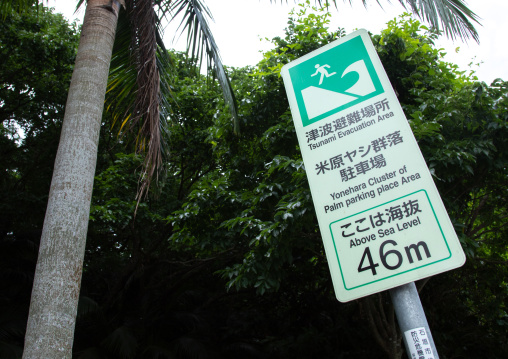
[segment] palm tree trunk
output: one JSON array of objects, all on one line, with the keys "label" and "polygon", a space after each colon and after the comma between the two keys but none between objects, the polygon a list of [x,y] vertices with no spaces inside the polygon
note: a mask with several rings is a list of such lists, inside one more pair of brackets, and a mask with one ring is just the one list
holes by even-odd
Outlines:
[{"label": "palm tree trunk", "polygon": [[59,146],[56,158],[41,240],[32,293],[23,358],[71,358],[74,332],[82,270],[96,162],[100,127],[107,81],[119,10],[119,1],[103,0],[88,0],[75,66],[70,85]]}]

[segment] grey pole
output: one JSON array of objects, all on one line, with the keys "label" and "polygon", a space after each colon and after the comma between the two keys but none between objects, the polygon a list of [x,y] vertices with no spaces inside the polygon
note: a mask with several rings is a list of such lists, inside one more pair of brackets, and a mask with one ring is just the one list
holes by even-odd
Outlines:
[{"label": "grey pole", "polygon": [[421,358],[430,359],[438,359],[439,357],[430,330],[420,299],[414,282],[390,289],[390,293],[399,325],[409,359],[417,359]]}]

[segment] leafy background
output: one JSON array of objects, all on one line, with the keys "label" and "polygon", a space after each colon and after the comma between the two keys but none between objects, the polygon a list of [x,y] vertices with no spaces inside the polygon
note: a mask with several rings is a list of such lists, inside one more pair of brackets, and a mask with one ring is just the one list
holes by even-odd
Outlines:
[{"label": "leafy background", "polygon": [[[166,172],[134,215],[142,158],[135,154],[135,137],[125,133],[118,141],[111,114],[104,114],[74,346],[75,358],[368,358],[401,358],[404,354],[391,303],[385,292],[342,305],[335,299],[303,165],[279,71],[284,64],[344,35],[344,29],[329,30],[329,14],[301,6],[291,14],[285,34],[272,40],[272,47],[255,67],[228,68],[239,107],[240,135],[234,135],[217,80],[201,75],[183,53],[170,52],[174,70],[171,75],[172,110],[168,127]],[[433,45],[439,35],[408,16],[389,22],[383,31],[371,38],[387,71],[454,224],[468,259],[464,267],[417,283],[441,358],[504,358],[508,354],[507,267],[507,83],[499,79],[490,84],[478,82],[472,73],[459,71],[456,65],[443,61],[443,53]],[[76,51],[78,28],[58,15],[45,11],[11,16],[0,24],[0,112],[1,190],[0,253],[0,358],[17,358],[21,356],[33,274],[65,98]]]}]

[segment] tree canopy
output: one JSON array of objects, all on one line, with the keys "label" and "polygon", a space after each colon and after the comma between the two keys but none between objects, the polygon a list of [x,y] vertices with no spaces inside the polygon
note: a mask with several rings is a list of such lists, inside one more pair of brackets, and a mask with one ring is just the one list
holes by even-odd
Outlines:
[{"label": "tree canopy", "polygon": [[77,25],[68,23],[63,17],[41,7],[38,11],[28,12],[22,15],[13,14],[0,21],[0,52],[2,59],[0,67],[0,83],[1,157],[2,169],[0,189],[2,196],[0,228],[0,282],[3,289],[0,301],[0,357],[20,357],[36,260],[48,195],[48,190],[62,122],[66,97],[79,38]]},{"label": "tree canopy", "polygon": [[[135,196],[143,160],[135,153],[134,140],[126,135],[117,144],[114,133],[102,131],[73,351],[76,358],[238,358],[340,357],[349,358],[401,358],[400,339],[389,298],[383,293],[341,305],[335,299],[305,173],[279,71],[282,65],[344,35],[343,29],[328,30],[329,14],[302,5],[291,14],[285,34],[272,40],[273,48],[256,67],[230,68],[231,84],[239,105],[240,136],[234,135],[218,82],[193,70],[184,54],[169,52],[176,69],[171,75],[172,92],[176,106],[169,125],[167,174],[133,216],[137,203]],[[488,85],[443,60],[443,51],[433,46],[438,34],[409,16],[391,21],[383,31],[371,38],[387,71],[457,231],[468,259],[464,267],[417,283],[441,358],[504,358],[508,352],[507,278],[507,162],[508,86],[502,79]],[[0,26],[0,52],[14,55],[0,65],[2,130],[2,229],[0,243],[0,357],[20,358],[34,268],[63,105],[77,43],[76,28],[58,16],[45,12],[8,17]],[[110,127],[113,119],[106,113],[102,125]]]}]

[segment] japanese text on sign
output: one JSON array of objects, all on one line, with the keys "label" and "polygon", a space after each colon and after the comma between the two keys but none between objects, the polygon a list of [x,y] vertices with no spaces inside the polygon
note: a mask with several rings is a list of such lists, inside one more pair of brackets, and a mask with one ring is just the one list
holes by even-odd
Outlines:
[{"label": "japanese text on sign", "polygon": [[[338,131],[360,122],[365,119],[369,119],[374,116],[380,113],[380,111],[385,111],[390,109],[388,100],[385,99],[364,107],[359,111],[350,112],[344,116],[342,116],[330,123],[326,123],[322,125],[317,129],[313,129],[306,132],[307,142],[315,141],[321,137],[325,137]],[[313,149],[317,146],[310,144],[308,148]]]},{"label": "japanese text on sign", "polygon": [[404,333],[408,347],[409,351],[409,356],[413,359],[434,359],[434,354],[431,347],[427,331],[423,326],[422,327],[409,330]]},{"label": "japanese text on sign", "polygon": [[[345,182],[376,168],[386,167],[386,161],[383,154],[375,155],[367,159],[363,160],[370,152],[377,153],[403,142],[403,139],[399,131],[396,131],[371,141],[369,145],[360,146],[354,149],[348,150],[342,154],[338,154],[319,162],[315,166],[316,174],[319,175],[339,168],[342,181]],[[346,168],[344,161],[346,158],[348,166]],[[355,163],[358,154],[359,161]]]},{"label": "japanese text on sign", "polygon": [[342,301],[348,301],[458,267],[464,263],[465,256],[410,127],[381,63],[367,31],[360,30],[320,48],[284,66],[281,70],[311,191],[337,298]]},{"label": "japanese text on sign", "polygon": [[[446,259],[450,256],[448,245],[442,234],[439,222],[435,216],[432,205],[425,191],[419,191],[331,223],[330,228],[345,288],[349,290],[365,285],[408,273],[412,271]],[[441,239],[430,243],[428,237]],[[425,233],[421,230],[423,226],[427,227]]]}]

